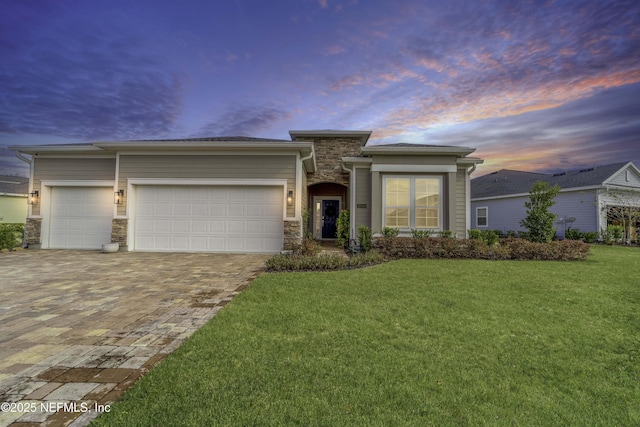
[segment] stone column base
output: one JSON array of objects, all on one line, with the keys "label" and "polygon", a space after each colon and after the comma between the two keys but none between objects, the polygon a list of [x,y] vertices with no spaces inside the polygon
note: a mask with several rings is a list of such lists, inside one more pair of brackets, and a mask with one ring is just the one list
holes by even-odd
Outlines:
[{"label": "stone column base", "polygon": [[302,239],[301,221],[284,221],[284,250],[291,250],[294,245],[301,243]]},{"label": "stone column base", "polygon": [[24,229],[25,240],[25,244],[30,248],[39,249],[41,244],[41,234],[42,218],[27,218]]}]

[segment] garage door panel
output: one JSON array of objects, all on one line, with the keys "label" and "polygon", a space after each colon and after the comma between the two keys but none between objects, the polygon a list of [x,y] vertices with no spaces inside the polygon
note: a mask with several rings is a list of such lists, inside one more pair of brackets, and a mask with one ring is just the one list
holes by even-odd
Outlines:
[{"label": "garage door panel", "polygon": [[113,189],[109,187],[51,187],[51,200],[49,220],[49,247],[65,249],[100,249],[103,243],[111,242],[111,225],[113,214]]},{"label": "garage door panel", "polygon": [[[283,192],[281,187],[187,186],[165,186],[160,189],[153,186],[140,186],[136,188],[135,241],[134,248],[138,250],[195,251],[228,252],[276,252],[282,249],[283,223]],[[152,240],[147,237],[149,233],[172,237],[169,241],[157,238]],[[170,207],[172,213],[166,214]]]}]

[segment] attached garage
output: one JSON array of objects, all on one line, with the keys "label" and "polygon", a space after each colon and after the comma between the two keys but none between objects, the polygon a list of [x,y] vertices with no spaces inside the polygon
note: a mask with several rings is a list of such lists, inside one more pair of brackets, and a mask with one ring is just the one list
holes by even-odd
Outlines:
[{"label": "attached garage", "polygon": [[135,189],[135,209],[133,215],[133,250],[204,252],[244,252],[265,253],[281,251],[283,244],[283,221],[284,191],[281,186],[185,185],[137,185]]},{"label": "attached garage", "polygon": [[103,243],[111,242],[111,229],[114,210],[113,197],[113,187],[63,187],[51,187],[51,200],[49,220],[49,248],[64,249],[100,249]]}]

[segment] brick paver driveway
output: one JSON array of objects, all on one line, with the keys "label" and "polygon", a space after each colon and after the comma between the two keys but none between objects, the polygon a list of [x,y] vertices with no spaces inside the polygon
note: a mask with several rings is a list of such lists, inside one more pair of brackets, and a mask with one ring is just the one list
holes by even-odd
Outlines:
[{"label": "brick paver driveway", "polygon": [[31,425],[44,422],[48,425],[85,425],[97,415],[92,409],[96,405],[108,405],[145,372],[180,345],[185,339],[206,322],[250,282],[264,267],[265,255],[185,254],[123,252],[111,254],[89,251],[48,250],[28,251],[0,254],[0,419],[0,425]]}]

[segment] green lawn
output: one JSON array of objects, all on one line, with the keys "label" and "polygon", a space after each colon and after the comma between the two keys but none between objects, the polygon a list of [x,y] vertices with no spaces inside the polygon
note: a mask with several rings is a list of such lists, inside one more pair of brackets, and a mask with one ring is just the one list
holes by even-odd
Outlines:
[{"label": "green lawn", "polygon": [[96,419],[97,425],[172,425],[474,425],[535,426],[640,425],[640,248],[595,246],[587,262],[428,260],[396,261],[366,269],[325,273],[264,274],[187,342],[125,394],[110,412]]}]

